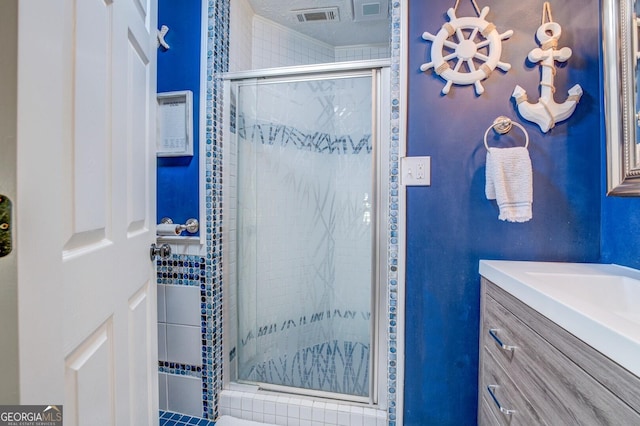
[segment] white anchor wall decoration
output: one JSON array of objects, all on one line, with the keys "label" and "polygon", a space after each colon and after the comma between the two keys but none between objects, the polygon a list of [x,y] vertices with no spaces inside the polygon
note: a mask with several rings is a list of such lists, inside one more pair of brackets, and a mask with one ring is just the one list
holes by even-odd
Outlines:
[{"label": "white anchor wall decoration", "polygon": [[[474,0],[472,2],[479,17],[457,17],[456,12],[459,2],[457,0],[455,6],[446,12],[450,20],[444,24],[436,35],[425,31],[421,37],[432,42],[430,54],[432,61],[421,65],[420,69],[424,72],[433,68],[436,74],[448,82],[441,91],[444,95],[448,94],[452,84],[465,85],[474,85],[477,94],[481,95],[484,91],[481,81],[487,78],[496,67],[506,72],[511,68],[510,64],[500,61],[502,49],[502,40],[508,39],[514,33],[511,29],[499,35],[494,24],[484,20],[489,12],[489,7],[484,7],[481,11]],[[451,53],[443,55],[443,49],[449,49]],[[452,69],[449,61],[457,60]],[[448,40],[454,36],[458,41]],[[467,73],[461,68],[464,63]],[[486,55],[483,50],[487,50]]]},{"label": "white anchor wall decoration", "polygon": [[[541,68],[540,95],[538,103],[529,103],[526,91],[517,84],[512,95],[516,102],[518,111],[524,119],[538,124],[543,133],[547,132],[558,123],[570,117],[573,113],[583,93],[582,87],[578,83],[568,90],[568,98],[561,104],[555,102],[554,97],[555,90],[554,79],[556,72],[555,61],[566,62],[572,55],[571,49],[567,47],[557,49],[558,41],[561,35],[561,26],[552,19],[549,3],[545,2],[543,9],[543,22],[536,32],[536,36],[541,47],[533,49],[528,55],[528,59],[534,63],[540,63]],[[548,12],[549,22],[544,22],[544,17]]]}]

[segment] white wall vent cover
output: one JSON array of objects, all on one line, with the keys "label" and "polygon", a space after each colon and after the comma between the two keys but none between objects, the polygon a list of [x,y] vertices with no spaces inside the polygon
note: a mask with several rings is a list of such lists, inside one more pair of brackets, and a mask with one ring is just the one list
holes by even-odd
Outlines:
[{"label": "white wall vent cover", "polygon": [[296,15],[298,22],[311,22],[334,21],[340,21],[339,12],[338,7],[326,7],[324,8],[315,8],[299,10],[293,10],[292,12]]},{"label": "white wall vent cover", "polygon": [[352,0],[353,6],[354,22],[379,20],[388,18],[388,0]]}]

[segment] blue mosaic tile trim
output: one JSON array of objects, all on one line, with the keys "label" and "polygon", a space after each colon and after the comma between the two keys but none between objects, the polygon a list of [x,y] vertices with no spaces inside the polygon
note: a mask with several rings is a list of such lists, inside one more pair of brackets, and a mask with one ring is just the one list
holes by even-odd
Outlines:
[{"label": "blue mosaic tile trim", "polygon": [[172,412],[160,410],[159,413],[159,425],[162,426],[214,426],[215,422],[205,419],[194,417]]},{"label": "blue mosaic tile trim", "polygon": [[206,242],[206,271],[205,292],[202,313],[204,319],[203,330],[203,417],[213,419],[218,417],[218,397],[223,385],[222,314],[223,279],[221,266],[222,252],[222,176],[223,82],[221,74],[228,71],[229,59],[229,42],[230,0],[208,0],[207,51],[206,123],[205,192],[206,214],[205,228]]},{"label": "blue mosaic tile trim", "polygon": [[400,121],[401,43],[401,8],[404,4],[398,0],[393,0],[391,7],[391,86],[390,94],[391,106],[390,124],[391,130],[391,140],[389,156],[389,170],[390,174],[389,191],[388,251],[389,255],[388,264],[388,345],[387,349],[388,363],[387,395],[388,409],[388,426],[396,426],[397,389],[403,384],[397,382],[397,334],[398,270],[398,249],[399,192],[400,188],[399,175]]},{"label": "blue mosaic tile trim", "polygon": [[200,366],[191,365],[172,362],[166,361],[158,361],[159,368],[159,372],[184,376],[189,376],[193,377],[202,378],[202,367]]},{"label": "blue mosaic tile trim", "polygon": [[240,125],[238,129],[238,134],[243,140],[259,141],[264,145],[274,145],[284,147],[288,145],[292,145],[298,149],[318,153],[343,154],[358,154],[361,152],[371,154],[372,150],[371,135],[364,135],[356,144],[351,136],[347,135],[333,135],[328,133],[316,132],[307,133],[294,127],[272,123],[265,123],[246,125],[244,117],[239,117]]},{"label": "blue mosaic tile trim", "polygon": [[175,285],[198,286],[206,282],[206,269],[205,258],[200,256],[177,255],[173,254],[167,259],[158,259],[156,263],[156,274],[158,284]]}]

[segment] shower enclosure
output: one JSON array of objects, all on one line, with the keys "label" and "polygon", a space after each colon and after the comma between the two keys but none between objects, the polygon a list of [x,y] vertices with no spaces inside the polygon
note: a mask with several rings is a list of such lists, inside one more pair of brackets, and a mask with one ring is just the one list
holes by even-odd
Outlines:
[{"label": "shower enclosure", "polygon": [[228,80],[228,125],[231,136],[226,166],[234,168],[224,188],[236,188],[224,202],[233,204],[228,222],[231,229],[227,265],[232,265],[228,277],[236,303],[233,310],[237,328],[233,357],[235,381],[256,384],[265,389],[324,396],[340,394],[339,398],[370,402],[375,399],[378,329],[377,325],[380,285],[378,211],[380,150],[377,135],[379,131],[380,68],[316,72],[312,69],[304,68],[281,75],[273,69],[258,77]]}]

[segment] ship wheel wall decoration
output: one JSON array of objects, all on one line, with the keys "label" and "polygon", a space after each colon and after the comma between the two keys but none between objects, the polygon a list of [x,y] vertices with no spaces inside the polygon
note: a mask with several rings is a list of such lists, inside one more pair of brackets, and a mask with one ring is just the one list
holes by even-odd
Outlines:
[{"label": "ship wheel wall decoration", "polygon": [[[502,50],[502,41],[512,36],[513,31],[509,30],[501,34],[497,33],[496,26],[485,19],[489,12],[489,7],[485,7],[480,11],[477,4],[473,1],[478,17],[456,17],[456,11],[459,2],[447,11],[449,19],[435,35],[428,32],[423,33],[422,38],[432,42],[431,51],[431,62],[425,63],[420,68],[422,72],[433,68],[436,74],[447,81],[442,91],[444,95],[448,94],[452,84],[465,85],[474,85],[477,94],[481,95],[484,91],[481,81],[487,78],[496,67],[506,72],[511,68],[511,64],[500,61]],[[455,61],[455,65],[451,68],[450,61]],[[466,64],[466,73],[463,69],[462,64]],[[488,49],[487,53],[482,53],[484,48]],[[447,54],[444,50],[453,50]],[[454,38],[458,41],[449,40]]]}]

